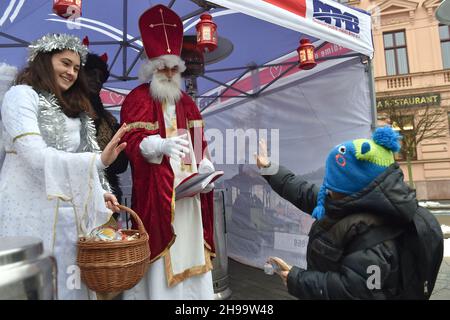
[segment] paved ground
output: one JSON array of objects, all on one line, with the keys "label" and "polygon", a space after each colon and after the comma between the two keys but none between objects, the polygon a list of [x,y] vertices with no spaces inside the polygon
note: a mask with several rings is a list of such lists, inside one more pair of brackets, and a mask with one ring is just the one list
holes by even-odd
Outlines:
[{"label": "paved ground", "polygon": [[444,240],[444,257],[433,292],[431,299],[434,300],[450,300],[450,234],[445,229],[444,233],[444,237],[447,237]]},{"label": "paved ground", "polygon": [[444,257],[444,259],[441,265],[440,271],[431,298],[433,300],[450,300],[450,257]]},{"label": "paved ground", "polygon": [[[229,259],[228,267],[229,281],[229,287],[232,292],[231,299],[236,300],[289,300],[296,299],[288,294],[286,288],[277,274],[271,276],[264,274],[263,270],[251,267]],[[444,256],[435,286],[431,298],[433,300],[450,300],[450,207],[450,201],[441,201],[441,206],[446,205],[445,210],[435,212],[436,216],[442,227],[444,235]]]},{"label": "paved ground", "polygon": [[228,261],[229,283],[229,287],[232,291],[231,300],[293,300],[295,298],[288,294],[286,288],[282,282],[281,278],[277,275],[266,275],[263,270],[245,265],[230,259]]},{"label": "paved ground", "polygon": [[[286,288],[277,274],[271,276],[267,275],[260,269],[247,266],[233,260],[228,259],[229,287],[232,291],[231,300],[291,300],[296,299],[288,294]],[[444,257],[431,299],[434,300],[450,300],[450,239],[445,239]]]}]

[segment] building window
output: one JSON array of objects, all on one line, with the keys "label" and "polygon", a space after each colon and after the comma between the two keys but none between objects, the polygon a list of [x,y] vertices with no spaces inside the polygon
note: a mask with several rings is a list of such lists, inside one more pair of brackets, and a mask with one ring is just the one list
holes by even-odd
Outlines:
[{"label": "building window", "polygon": [[397,121],[392,121],[392,128],[398,131],[402,137],[401,144],[402,144],[401,149],[399,153],[395,154],[395,159],[399,161],[407,161],[407,152],[409,151],[411,154],[410,160],[417,160],[417,147],[415,142],[416,140],[414,126],[414,116],[410,115],[407,116],[400,116]]},{"label": "building window", "polygon": [[446,69],[450,68],[450,26],[446,25],[439,25],[439,33],[441,44],[441,50],[442,56],[443,68]]},{"label": "building window", "polygon": [[387,75],[396,75],[405,74],[409,73],[407,53],[405,35],[405,31],[397,31],[393,32],[383,33],[383,37],[385,53],[386,67]]}]

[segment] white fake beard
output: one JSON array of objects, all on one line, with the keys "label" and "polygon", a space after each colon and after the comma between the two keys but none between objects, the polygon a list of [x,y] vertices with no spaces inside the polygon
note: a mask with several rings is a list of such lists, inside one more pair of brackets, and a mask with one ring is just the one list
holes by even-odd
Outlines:
[{"label": "white fake beard", "polygon": [[154,72],[152,80],[150,84],[151,92],[152,97],[162,103],[166,102],[170,104],[176,104],[181,97],[182,94],[181,89],[181,77],[180,72],[172,76],[170,81],[163,73]]}]

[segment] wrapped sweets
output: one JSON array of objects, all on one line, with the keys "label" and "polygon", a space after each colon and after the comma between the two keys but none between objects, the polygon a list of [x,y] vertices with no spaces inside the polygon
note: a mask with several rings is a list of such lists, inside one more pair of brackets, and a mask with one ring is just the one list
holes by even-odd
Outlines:
[{"label": "wrapped sweets", "polygon": [[128,235],[121,230],[117,230],[111,227],[107,226],[100,226],[100,227],[93,229],[89,235],[90,238],[92,238],[97,241],[107,241],[134,240],[139,238],[139,233],[135,233],[131,235]]},{"label": "wrapped sweets", "polygon": [[96,240],[107,241],[122,240],[122,236],[121,232],[110,227],[98,227],[100,228],[96,228],[90,233],[89,238],[93,238]]}]

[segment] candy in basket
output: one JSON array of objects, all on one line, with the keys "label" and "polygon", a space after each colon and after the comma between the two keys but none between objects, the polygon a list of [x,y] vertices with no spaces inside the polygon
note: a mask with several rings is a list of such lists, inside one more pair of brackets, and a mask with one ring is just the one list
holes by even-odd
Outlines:
[{"label": "candy in basket", "polygon": [[90,289],[99,293],[115,293],[130,289],[136,285],[146,273],[150,259],[149,237],[139,216],[132,210],[124,206],[119,206],[121,210],[128,212],[137,224],[139,230],[118,230],[113,227],[105,225],[95,229],[91,233],[89,237],[81,238],[78,241],[77,263],[81,271],[81,279]]}]

